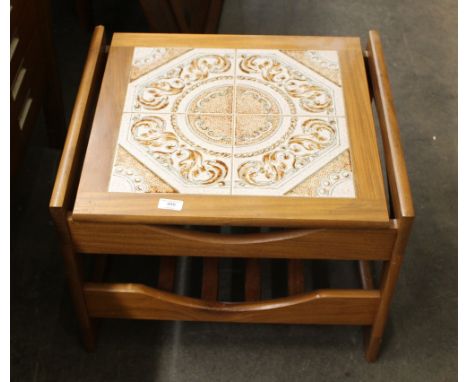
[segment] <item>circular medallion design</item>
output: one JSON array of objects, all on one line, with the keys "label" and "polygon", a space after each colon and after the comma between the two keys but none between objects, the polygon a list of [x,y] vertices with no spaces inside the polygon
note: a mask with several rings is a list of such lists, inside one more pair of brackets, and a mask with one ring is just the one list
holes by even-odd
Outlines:
[{"label": "circular medallion design", "polygon": [[[207,142],[223,146],[231,146],[234,138],[234,146],[242,146],[255,145],[270,137],[279,129],[281,120],[280,115],[280,107],[272,94],[249,86],[241,85],[236,87],[230,85],[226,86],[215,86],[205,90],[195,96],[188,106],[187,120],[189,126],[196,136]],[[236,126],[233,134],[232,124],[233,102],[235,92],[235,122]]]},{"label": "circular medallion design", "polygon": [[233,92],[233,86],[229,85],[226,86],[215,86],[203,91],[195,96],[189,105],[186,111],[188,113],[210,113],[232,114]]}]

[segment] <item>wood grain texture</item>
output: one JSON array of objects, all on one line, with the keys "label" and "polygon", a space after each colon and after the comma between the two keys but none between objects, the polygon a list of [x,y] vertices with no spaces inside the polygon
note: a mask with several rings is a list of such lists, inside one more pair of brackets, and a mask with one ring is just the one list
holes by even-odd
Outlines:
[{"label": "wood grain texture", "polygon": [[358,263],[361,282],[363,289],[368,290],[374,289],[374,284],[372,272],[372,263],[369,261],[360,260]]},{"label": "wood grain texture", "polygon": [[133,47],[137,46],[146,47],[152,47],[156,46],[167,47],[175,47],[228,48],[287,49],[322,49],[345,50],[349,49],[361,51],[360,40],[358,37],[335,37],[331,36],[327,37],[317,36],[312,37],[308,36],[246,35],[206,34],[179,34],[157,33],[117,33],[113,35],[112,45],[120,47]]},{"label": "wood grain texture", "polygon": [[268,301],[244,303],[228,303],[204,301],[183,296],[179,296],[156,290],[140,284],[99,284],[87,283],[85,287],[85,294],[90,314],[95,317],[169,320],[242,322],[308,324],[339,324],[362,325],[370,324],[374,317],[376,308],[380,299],[380,291],[346,290],[321,290],[311,293]]},{"label": "wood grain texture", "polygon": [[[115,34],[113,39],[86,158],[73,214],[76,220],[125,223],[171,224],[240,225],[301,227],[387,227],[389,220],[377,147],[365,70],[359,38],[352,37],[256,36],[168,34]],[[184,201],[183,211],[160,210],[156,207],[160,198],[175,198],[174,194],[151,194],[111,193],[107,192],[119,124],[126,92],[132,54],[134,46],[162,46],[293,49],[333,49],[338,51],[341,69],[348,127],[351,144],[351,152],[357,195],[356,199],[247,196],[193,195],[177,194],[176,198]]]},{"label": "wood grain texture", "polygon": [[260,300],[261,296],[261,267],[260,260],[255,258],[246,259],[245,270],[244,295],[245,301],[255,301]]},{"label": "wood grain texture", "polygon": [[93,34],[89,50],[70,121],[67,135],[58,170],[49,206],[52,209],[71,209],[70,203],[74,197],[75,188],[73,186],[81,166],[80,159],[80,148],[86,145],[84,141],[87,136],[86,131],[89,127],[90,118],[93,114],[97,93],[101,79],[103,65],[105,60],[105,41],[104,28],[101,26],[97,26]]},{"label": "wood grain texture", "polygon": [[219,263],[217,258],[203,258],[203,267],[202,282],[201,295],[203,300],[212,301],[216,301],[218,296],[218,277],[219,273],[218,271]]},{"label": "wood grain texture", "polygon": [[160,257],[159,262],[158,288],[164,291],[168,292],[172,292],[174,289],[175,274],[176,270],[177,259],[174,257]]},{"label": "wood grain texture", "polygon": [[101,192],[107,194],[108,183],[110,178],[123,107],[128,81],[133,48],[127,48],[113,47],[112,44],[109,50],[107,63],[103,78],[100,92],[85,158],[83,165],[83,169],[77,193],[77,200],[79,199],[82,192],[92,190]]},{"label": "wood grain texture", "polygon": [[[83,291],[83,276],[81,266],[82,259],[77,255],[76,248],[71,238],[67,218],[67,214],[73,202],[76,182],[81,164],[81,147],[85,146],[84,141],[88,131],[90,118],[93,114],[97,91],[101,79],[103,63],[105,59],[104,46],[105,48],[104,28],[99,26],[94,31],[84,69],[72,115],[49,206],[50,212],[58,231],[62,247],[61,252],[64,258],[67,278],[82,334],[84,345],[87,350],[93,350],[95,343],[95,333],[94,324],[89,316]],[[101,276],[96,273],[97,278]]]},{"label": "wood grain texture", "polygon": [[385,155],[385,160],[387,168],[387,172],[391,195],[396,217],[415,217],[414,209],[410,184],[399,130],[387,68],[385,62],[381,41],[378,32],[374,31],[370,31],[368,49],[369,65],[376,105],[378,113]]},{"label": "wood grain texture", "polygon": [[305,292],[304,291],[304,265],[302,260],[292,259],[294,260],[288,260],[288,294],[291,296]]},{"label": "wood grain texture", "polygon": [[373,362],[377,360],[384,330],[388,317],[391,302],[395,289],[403,259],[404,253],[415,215],[410,185],[393,100],[380,37],[377,31],[370,31],[369,35],[368,54],[369,67],[373,85],[376,108],[378,112],[383,144],[391,199],[395,218],[392,222],[397,230],[397,235],[391,258],[385,263],[380,285],[382,297],[372,326],[365,336],[365,353],[368,361]]},{"label": "wood grain texture", "polygon": [[[324,200],[326,198],[266,197],[203,195],[173,194],[141,194],[97,192],[79,192],[73,211],[74,220],[81,221],[156,224],[254,226],[307,227],[324,227],[347,228],[359,227],[368,228],[382,228],[390,226],[388,216],[382,214],[381,203],[376,201],[347,199]],[[157,209],[159,198],[175,199],[184,201],[183,211],[176,211]]]},{"label": "wood grain texture", "polygon": [[330,259],[354,260],[358,259],[367,260],[384,260],[389,258],[393,248],[396,232],[392,229],[364,230],[334,230],[330,229],[306,230],[291,230],[279,232],[238,235],[220,234],[197,232],[171,227],[130,224],[120,224],[77,222],[70,217],[68,222],[73,239],[78,251],[85,253],[138,254],[147,255],[225,257],[267,258]]},{"label": "wood grain texture", "polygon": [[412,219],[408,218],[402,218],[398,223],[398,233],[397,238],[391,259],[385,263],[384,270],[381,278],[380,289],[382,297],[371,329],[365,338],[366,344],[365,354],[368,361],[372,363],[376,361],[380,350],[383,334],[388,318],[391,302],[396,286],[403,259],[404,253],[411,229]]},{"label": "wood grain texture", "polygon": [[84,347],[88,351],[94,350],[96,341],[95,324],[89,314],[87,303],[84,293],[84,288],[82,262],[82,258],[76,253],[71,245],[63,243],[61,249],[61,253],[64,259],[66,273],[70,292],[80,328]]}]

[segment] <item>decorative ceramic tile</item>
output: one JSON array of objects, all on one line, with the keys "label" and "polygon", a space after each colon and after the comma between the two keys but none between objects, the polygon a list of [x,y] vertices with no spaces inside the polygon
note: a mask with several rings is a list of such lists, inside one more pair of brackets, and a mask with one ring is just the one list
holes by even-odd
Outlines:
[{"label": "decorative ceramic tile", "polygon": [[355,197],[354,187],[338,55],[336,51],[296,51],[168,48],[135,48],[134,54],[109,191],[118,192],[169,192],[213,194],[261,195],[316,197]]},{"label": "decorative ceramic tile", "polygon": [[[295,114],[321,116],[331,115],[340,116],[345,115],[342,89],[340,83],[339,72],[332,76],[330,70],[325,70],[325,63],[339,67],[337,52],[327,52],[323,53],[324,70],[316,71],[320,66],[310,59],[310,51],[304,51],[301,56],[297,51],[291,51],[288,55],[288,51],[270,50],[236,50],[236,82],[240,86],[245,86],[245,81],[250,82],[252,86],[256,88],[265,85],[261,88],[270,98],[274,98],[278,102],[288,103],[288,108],[282,110],[283,114]],[[321,53],[315,52],[321,57]]]},{"label": "decorative ceramic tile", "polygon": [[[342,153],[349,148],[345,118],[329,118],[291,117],[283,116],[278,122],[278,131],[280,132],[274,140],[265,140],[252,146],[234,147],[233,156],[233,194],[254,195],[322,196],[336,196],[331,192],[318,194],[311,189],[307,191],[303,188],[290,192],[297,186],[316,173]],[[352,193],[347,195],[354,198],[354,188]],[[351,169],[349,165],[346,169],[351,173]],[[251,129],[256,128],[253,122]],[[352,179],[349,175],[346,179]]]},{"label": "decorative ceramic tile", "polygon": [[[118,142],[118,148],[111,180],[109,184],[109,192],[122,192],[124,183],[132,183],[134,192],[141,192],[144,188],[148,193],[153,188],[160,188],[163,183],[166,190],[171,189],[169,192],[191,193],[226,194],[230,193],[232,151],[231,146],[222,147],[218,150],[212,150],[219,146],[212,144],[199,145],[201,140],[194,134],[188,138],[184,133],[187,129],[188,119],[183,114],[181,121],[176,118],[180,116],[165,114],[145,114],[125,113],[122,118]],[[133,176],[142,176],[142,168],[148,169],[157,176],[157,184],[148,183],[147,187],[138,189]],[[130,166],[130,170],[120,161],[119,152],[123,149],[135,159],[141,166]],[[120,179],[123,170],[125,172],[125,182]],[[214,118],[224,118],[224,116],[210,115]],[[208,122],[208,124],[215,125],[220,121]],[[137,175],[135,169],[140,171]]]},{"label": "decorative ceramic tile", "polygon": [[[153,65],[151,70],[129,84],[124,108],[124,112],[159,113],[166,113],[171,112],[186,113],[186,106],[199,101],[203,102],[203,97],[208,97],[207,92],[234,85],[235,60],[235,50],[209,49],[190,49],[183,53],[183,48],[177,50],[178,55],[167,48]],[[142,48],[135,48],[134,57],[140,57]],[[131,73],[138,73],[138,67],[133,63]],[[174,56],[170,58],[163,56],[170,54]],[[159,67],[157,63],[162,63]],[[130,77],[135,78],[135,74]],[[210,103],[209,107],[214,105]]]}]

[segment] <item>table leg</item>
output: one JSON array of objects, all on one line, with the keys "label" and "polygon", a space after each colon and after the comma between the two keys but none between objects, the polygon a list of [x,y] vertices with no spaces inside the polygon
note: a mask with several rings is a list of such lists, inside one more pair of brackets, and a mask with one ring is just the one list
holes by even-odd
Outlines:
[{"label": "table leg", "polygon": [[382,340],[383,333],[388,317],[390,305],[396,285],[403,258],[404,251],[408,238],[411,227],[411,220],[402,219],[398,221],[398,233],[391,259],[385,263],[381,278],[380,291],[381,289],[381,301],[372,326],[369,331],[365,333],[366,358],[370,362],[374,362],[377,360]]},{"label": "table leg", "polygon": [[89,316],[83,291],[83,281],[81,260],[79,260],[78,255],[71,245],[65,244],[62,248],[62,254],[64,258],[67,277],[72,298],[79,322],[84,346],[87,351],[92,351],[95,347],[95,327],[94,323]]}]

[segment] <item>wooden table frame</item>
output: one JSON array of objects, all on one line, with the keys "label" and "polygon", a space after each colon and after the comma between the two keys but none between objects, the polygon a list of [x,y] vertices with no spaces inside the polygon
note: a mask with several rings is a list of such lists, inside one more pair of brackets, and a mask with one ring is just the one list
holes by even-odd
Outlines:
[{"label": "wooden table frame", "polygon": [[[95,344],[94,319],[98,317],[118,317],[123,318],[274,323],[338,324],[366,326],[365,351],[367,360],[371,362],[377,359],[384,329],[414,215],[411,193],[380,37],[376,31],[370,31],[368,46],[364,53],[371,90],[378,113],[385,157],[391,208],[391,215],[386,224],[375,226],[355,222],[345,227],[300,227],[277,232],[230,235],[185,230],[178,227],[129,222],[75,220],[72,214],[83,157],[107,55],[103,27],[97,27],[94,33],[72,116],[50,204],[50,210],[60,235],[67,274],[85,345],[89,351]],[[97,255],[162,255],[158,288],[129,283],[123,284],[100,282],[105,256],[97,256],[96,276],[92,282],[84,281],[82,265],[82,253]],[[304,293],[301,259],[356,260],[360,266],[362,289],[325,289]],[[245,302],[231,303],[216,301],[218,279],[216,258],[221,255],[229,257],[247,257],[245,284]],[[204,264],[201,300],[169,293],[173,282],[174,258],[182,253],[186,256],[204,256]],[[289,297],[271,300],[259,300],[260,276],[258,258],[282,258],[288,257]],[[374,287],[370,265],[372,261],[383,261],[384,267],[378,286]]]}]

